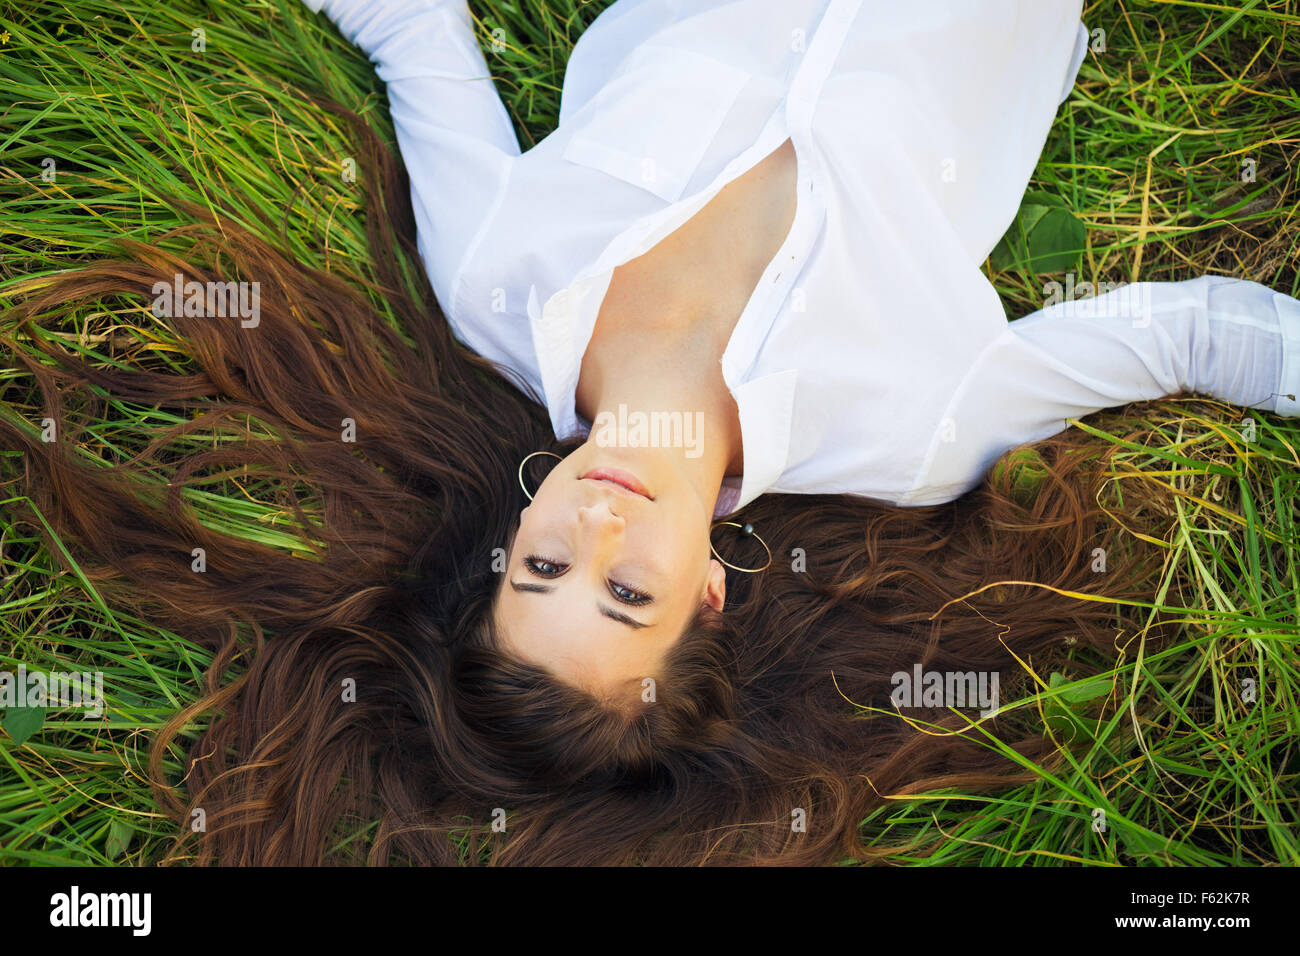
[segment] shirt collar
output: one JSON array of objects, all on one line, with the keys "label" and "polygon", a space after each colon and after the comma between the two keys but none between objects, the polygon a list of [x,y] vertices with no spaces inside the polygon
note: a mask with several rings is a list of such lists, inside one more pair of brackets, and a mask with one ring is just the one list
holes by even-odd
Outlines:
[{"label": "shirt collar", "polygon": [[543,309],[539,302],[536,285],[532,284],[529,291],[527,310],[543,393],[555,435],[562,441],[580,435],[582,430],[576,413],[575,396],[580,369],[580,363],[585,347],[580,348],[576,339],[575,311],[572,307],[575,287],[562,290],[551,296]]},{"label": "shirt collar", "polygon": [[741,509],[761,495],[777,482],[787,468],[794,399],[798,375],[794,368],[767,374],[730,388],[738,409],[743,443],[744,473],[734,501],[723,501],[731,495],[719,496],[719,506],[728,505],[727,513]]}]

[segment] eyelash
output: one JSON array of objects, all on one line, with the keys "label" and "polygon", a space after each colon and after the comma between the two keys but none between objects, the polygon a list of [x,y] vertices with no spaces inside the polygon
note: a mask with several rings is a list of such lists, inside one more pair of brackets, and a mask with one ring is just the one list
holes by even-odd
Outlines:
[{"label": "eyelash", "polygon": [[[635,606],[647,604],[653,600],[652,596],[613,581],[608,581],[611,593],[616,600],[626,605]],[[538,555],[527,555],[523,562],[527,570],[534,575],[545,578],[551,578],[559,576],[564,571],[546,572],[539,569],[537,565],[544,564],[562,568],[566,567],[560,562]],[[626,598],[619,595],[617,589],[634,593],[636,598]]]}]

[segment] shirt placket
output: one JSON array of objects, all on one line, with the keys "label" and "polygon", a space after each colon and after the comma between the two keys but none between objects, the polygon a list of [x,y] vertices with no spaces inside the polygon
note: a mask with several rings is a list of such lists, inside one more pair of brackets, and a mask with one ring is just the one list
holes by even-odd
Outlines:
[{"label": "shirt placket", "polygon": [[722,357],[724,380],[733,390],[748,378],[760,354],[762,346],[808,256],[826,212],[823,196],[816,191],[821,169],[811,138],[811,122],[818,98],[863,0],[830,0],[786,93],[784,113],[785,131],[796,152],[798,173],[796,214],[785,242],[763,273],[737,323]]}]

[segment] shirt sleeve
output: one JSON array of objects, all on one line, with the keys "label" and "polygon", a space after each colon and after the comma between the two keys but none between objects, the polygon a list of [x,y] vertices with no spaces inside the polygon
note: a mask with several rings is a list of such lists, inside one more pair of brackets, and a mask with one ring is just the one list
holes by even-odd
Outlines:
[{"label": "shirt sleeve", "polygon": [[975,486],[1006,450],[1062,432],[1068,421],[1102,409],[1187,391],[1205,394],[1229,403],[1292,417],[1300,416],[1300,301],[1253,282],[1217,276],[1204,276],[1183,282],[1138,282],[1086,299],[1071,298],[1009,323],[1007,329],[981,352],[956,391],[938,427],[919,483],[909,496],[909,503],[922,504],[948,500]]},{"label": "shirt sleeve", "polygon": [[466,0],[302,0],[309,9],[327,14],[343,36],[367,54],[387,87],[396,138],[410,179],[419,250],[444,313],[455,323],[457,285],[462,266],[503,193],[513,162],[520,154],[518,141],[473,32],[472,20]]}]

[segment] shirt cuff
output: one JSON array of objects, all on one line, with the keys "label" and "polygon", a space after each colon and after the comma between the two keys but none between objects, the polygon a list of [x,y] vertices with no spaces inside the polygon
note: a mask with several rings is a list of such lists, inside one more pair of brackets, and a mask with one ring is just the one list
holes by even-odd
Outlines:
[{"label": "shirt cuff", "polygon": [[1289,417],[1300,417],[1300,301],[1281,293],[1274,293],[1273,300],[1280,322],[1283,346],[1283,357],[1280,393],[1277,398],[1276,413]]}]

